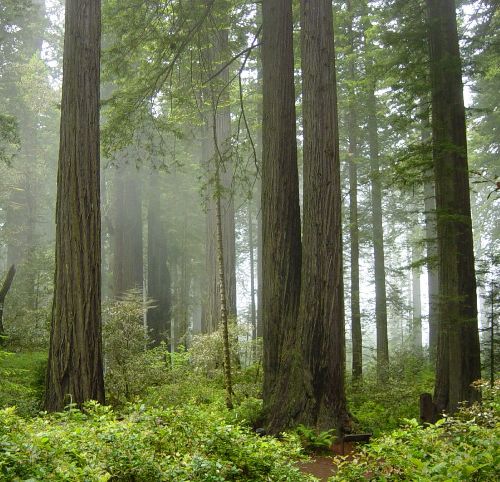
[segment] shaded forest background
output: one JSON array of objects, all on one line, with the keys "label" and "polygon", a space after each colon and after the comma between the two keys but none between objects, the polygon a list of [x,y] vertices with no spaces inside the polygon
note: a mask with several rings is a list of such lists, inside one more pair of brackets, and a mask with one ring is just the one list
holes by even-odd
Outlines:
[{"label": "shaded forest background", "polygon": [[[328,149],[336,150],[341,209],[334,246],[344,246],[325,266],[324,251],[314,252],[316,227],[322,222],[310,208],[323,178],[312,176],[307,159],[314,120],[322,114],[310,108],[311,83],[316,49],[308,44],[297,1],[292,4],[290,25],[294,51],[284,65],[278,27],[272,36],[271,11],[259,3],[222,1],[152,2],[105,0],[102,5],[102,44],[100,95],[101,150],[100,181],[103,361],[107,401],[117,408],[140,398],[181,403],[191,390],[198,402],[222,396],[217,390],[228,385],[228,365],[233,364],[235,414],[257,425],[264,422],[275,432],[299,422],[323,427],[342,426],[338,419],[321,424],[317,415],[282,420],[277,414],[289,385],[296,387],[293,362],[279,373],[265,342],[295,337],[294,316],[307,328],[323,316],[302,307],[327,304],[324,292],[336,293],[336,321],[345,317],[345,342],[332,349],[345,363],[347,401],[354,412],[354,429],[380,433],[396,427],[402,418],[417,417],[418,394],[433,388],[438,347],[438,267],[444,254],[437,251],[434,157],[437,134],[433,124],[436,71],[446,76],[454,67],[431,58],[427,2],[394,0],[333,2],[333,32],[335,40],[336,122]],[[15,265],[13,282],[1,305],[0,331],[5,349],[19,354],[39,390],[43,384],[53,310],[56,228],[55,223],[63,59],[64,1],[5,0],[0,7],[0,263],[4,274]],[[468,187],[456,196],[471,203],[482,375],[493,385],[500,358],[498,329],[500,257],[499,178],[499,130],[500,80],[498,68],[499,9],[496,0],[456,2],[467,123]],[[286,189],[295,184],[297,205],[284,203],[274,221],[302,242],[302,250],[263,251],[268,212],[263,204],[271,173],[262,156],[279,157],[285,152],[297,158],[274,181]],[[16,366],[0,392],[2,407],[16,403],[25,416],[36,414],[43,396],[16,385]],[[293,98],[287,113],[297,110],[288,132],[262,129],[276,121],[271,106],[286,90]],[[325,277],[335,271],[334,287],[343,276],[344,290],[297,291],[293,276],[313,287],[315,270]],[[313,372],[316,346],[319,359],[326,360],[320,334],[301,331]],[[302,258],[286,274],[287,290],[262,272],[269,266],[293,264],[297,251]],[[263,82],[279,82],[287,68],[292,77],[263,102]],[[335,409],[346,412],[342,375],[332,383],[342,396]],[[451,408],[447,399],[439,403],[439,376],[435,398],[439,409]],[[229,323],[229,334],[221,326],[221,302]],[[275,50],[263,51],[265,35]],[[295,212],[295,226],[287,225],[290,211]],[[263,306],[269,319],[281,322],[264,324]],[[294,292],[297,306],[285,305]],[[313,412],[304,401],[300,413]],[[456,86],[450,73],[450,91]],[[450,192],[459,188],[450,180]]]}]

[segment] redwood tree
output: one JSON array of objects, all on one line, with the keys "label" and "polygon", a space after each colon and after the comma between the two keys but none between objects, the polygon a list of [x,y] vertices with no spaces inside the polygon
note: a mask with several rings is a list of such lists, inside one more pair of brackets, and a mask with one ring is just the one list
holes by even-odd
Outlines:
[{"label": "redwood tree", "polygon": [[299,321],[301,335],[298,341],[303,350],[305,365],[308,371],[305,375],[305,388],[310,380],[312,391],[308,394],[306,388],[301,392],[306,402],[299,420],[305,423],[328,427],[336,426],[340,432],[347,427],[349,418],[347,413],[344,389],[344,362],[345,356],[343,275],[342,270],[342,250],[340,166],[332,6],[330,0],[301,0],[301,51],[304,143],[303,158],[304,171],[303,198],[303,222],[301,294]]},{"label": "redwood tree", "polygon": [[277,420],[274,424],[271,419],[282,415],[283,405],[282,395],[277,388],[278,378],[288,375],[280,370],[283,357],[283,346],[286,338],[294,335],[299,307],[301,255],[299,195],[298,182],[294,78],[292,0],[265,0],[262,5],[263,28],[262,55],[263,89],[263,139],[261,205],[262,213],[262,291],[263,355],[264,379],[263,396],[268,422],[279,430],[283,422]]},{"label": "redwood tree", "polygon": [[477,317],[476,286],[469,190],[465,116],[461,67],[454,0],[427,0],[431,62],[433,156],[435,177],[438,251],[439,317],[436,378],[434,401],[438,410],[455,411],[461,401],[474,401],[479,394],[469,385],[480,376],[480,354]]},{"label": "redwood tree", "polygon": [[56,229],[56,267],[45,404],[45,408],[50,411],[62,410],[69,401],[80,405],[86,400],[94,399],[104,403],[104,393],[101,330],[101,282],[100,223],[99,134],[100,0],[66,0],[60,143],[57,186]]}]

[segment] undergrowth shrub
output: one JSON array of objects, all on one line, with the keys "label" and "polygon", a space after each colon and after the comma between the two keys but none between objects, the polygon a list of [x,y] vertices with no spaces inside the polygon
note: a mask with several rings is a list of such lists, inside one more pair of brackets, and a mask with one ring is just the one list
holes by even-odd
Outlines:
[{"label": "undergrowth shrub", "polygon": [[118,417],[111,408],[91,403],[82,411],[70,409],[63,412],[27,420],[16,415],[14,409],[0,410],[0,480],[134,481],[138,482],[171,481],[294,481],[309,480],[291,465],[290,461],[301,457],[301,450],[297,438],[289,435],[282,441],[253,434],[249,429],[233,423],[223,404],[198,407],[191,404],[169,409],[147,408],[143,405],[127,405],[124,412]]},{"label": "undergrowth shrub", "polygon": [[150,340],[144,327],[144,311],[149,304],[144,304],[141,293],[132,289],[120,299],[107,302],[103,310],[103,333],[105,380],[108,402],[116,406],[121,405],[143,394],[147,387],[162,384],[165,378],[165,373],[169,365],[167,348],[164,344],[153,349],[148,349]]},{"label": "undergrowth shrub", "polygon": [[398,480],[427,481],[498,481],[498,470],[500,466],[500,382],[492,390],[484,383],[480,383],[478,387],[483,391],[483,402],[469,407],[462,407],[455,416],[442,419],[433,425],[423,427],[414,419],[406,420],[403,426],[386,435],[376,439],[362,450],[354,459],[342,462],[336,475],[330,481]]},{"label": "undergrowth shrub", "polygon": [[432,392],[434,381],[434,375],[432,367],[424,358],[405,351],[401,351],[394,354],[391,362],[389,379],[386,383],[380,384],[377,379],[375,365],[365,371],[362,384],[347,384],[347,394],[349,401],[349,408],[354,416],[357,430],[365,432],[371,432],[375,435],[379,435],[384,432],[398,428],[402,420],[419,417],[419,395],[424,392]]},{"label": "undergrowth shrub", "polygon": [[45,375],[47,360],[47,354],[44,352],[35,352],[31,353],[23,352],[15,353],[0,350],[0,408],[4,408],[10,406],[16,406],[18,413],[23,416],[33,416],[37,414],[41,407],[45,385]]}]

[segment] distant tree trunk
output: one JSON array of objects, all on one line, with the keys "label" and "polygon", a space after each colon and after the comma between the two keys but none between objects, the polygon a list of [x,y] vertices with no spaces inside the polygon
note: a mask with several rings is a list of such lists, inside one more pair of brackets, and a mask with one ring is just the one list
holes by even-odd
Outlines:
[{"label": "distant tree trunk", "polygon": [[388,343],[386,287],[385,270],[384,240],[382,216],[382,190],[380,177],[377,110],[375,92],[375,81],[372,77],[368,90],[367,102],[368,116],[368,132],[370,156],[371,184],[372,217],[373,235],[375,283],[375,302],[377,353],[377,378],[380,383],[386,382],[388,377],[389,354]]},{"label": "distant tree trunk", "polygon": [[142,216],[140,177],[136,169],[130,166],[123,166],[115,172],[115,212],[113,266],[114,296],[118,298],[127,291],[132,289],[143,290],[143,249]]},{"label": "distant tree trunk", "polygon": [[[349,140],[349,213],[350,252],[351,258],[350,270],[351,280],[351,326],[352,348],[352,375],[353,381],[360,381],[362,377],[362,336],[360,302],[359,257],[360,250],[359,245],[358,200],[358,175],[357,170],[358,142],[357,138],[358,124],[355,103],[355,95],[354,88],[350,86],[347,120],[347,124]],[[352,84],[356,79],[354,56],[354,39],[353,28],[354,16],[351,1],[347,1],[347,6],[350,16],[350,22],[348,26],[351,59],[348,66],[349,80]]]},{"label": "distant tree trunk", "polygon": [[[425,173],[424,186],[424,209],[427,262],[428,308],[429,344],[429,356],[431,361],[435,361],[437,342],[438,304],[439,306],[438,293],[437,239],[436,226],[436,209],[434,179],[434,170],[432,167]],[[422,141],[425,146],[431,138],[429,109],[426,109],[422,124]]]},{"label": "distant tree trunk", "polygon": [[188,342],[189,320],[189,298],[191,290],[191,275],[189,271],[189,262],[190,254],[187,247],[188,240],[187,237],[187,216],[184,211],[184,220],[182,230],[182,248],[177,260],[177,277],[176,282],[177,292],[176,307],[174,315],[175,326],[173,330],[174,346],[177,347],[181,343],[187,348]]},{"label": "distant tree trunk", "polygon": [[85,1],[66,0],[65,31],[60,140],[56,217],[56,267],[45,403],[45,409],[49,411],[61,410],[69,401],[81,405],[84,401],[92,399],[104,403],[104,392],[101,329],[101,285],[99,159],[99,83],[100,61],[100,0]]},{"label": "distant tree trunk", "polygon": [[[429,308],[428,320],[429,328],[429,354],[431,360],[435,360],[437,345],[439,296],[438,291],[437,243],[436,222],[436,211],[434,182],[430,179],[426,179],[424,185],[425,228],[427,256],[428,260],[427,264],[427,268]],[[433,177],[434,174],[433,169],[428,175]]]},{"label": "distant tree trunk", "polygon": [[262,209],[262,302],[261,318],[263,325],[263,356],[264,378],[263,392],[264,408],[270,427],[281,429],[283,413],[282,398],[277,388],[278,380],[288,374],[280,372],[284,356],[283,347],[286,338],[292,335],[296,328],[300,294],[301,246],[295,114],[295,106],[292,5],[291,0],[277,0],[273,2],[264,1],[262,5],[263,29],[262,56],[263,84],[263,138],[261,203]]},{"label": "distant tree trunk", "polygon": [[150,336],[154,345],[158,345],[161,341],[169,341],[171,328],[171,282],[169,269],[167,263],[167,238],[165,228],[160,215],[161,209],[161,203],[159,179],[160,172],[152,172],[149,178],[149,199],[147,219],[148,227],[148,296],[153,302],[153,307],[148,309],[147,318],[147,324]]},{"label": "distant tree trunk", "polygon": [[248,219],[248,230],[249,252],[250,274],[250,312],[251,318],[252,336],[252,340],[256,340],[257,334],[256,301],[255,282],[255,269],[254,248],[253,229],[252,206],[251,200],[249,198],[247,207]]},{"label": "distant tree trunk", "polygon": [[[257,326],[256,333],[258,338],[263,338],[262,303],[262,260],[263,256],[262,247],[262,211],[261,200],[262,184],[261,180],[262,176],[262,165],[263,139],[262,126],[263,106],[261,101],[258,105],[258,117],[260,122],[260,126],[257,130],[256,135],[256,147],[258,155],[258,164],[260,167],[257,177],[255,193],[256,205],[257,237],[257,245],[256,249],[257,259],[257,265],[256,269],[257,277],[257,296]],[[257,62],[257,78],[261,91],[263,82],[262,75],[262,67],[261,62]],[[262,25],[262,8],[260,4],[257,7],[257,17]],[[260,58],[262,58],[261,47],[259,48]]]},{"label": "distant tree trunk", "polygon": [[15,265],[11,265],[7,273],[2,286],[0,289],[0,346],[4,345],[3,344],[3,336],[5,336],[5,332],[3,324],[3,318],[4,304],[6,296],[11,287],[14,277],[16,272]]},{"label": "distant tree trunk", "polygon": [[[227,67],[211,82],[210,93],[210,101],[211,109],[208,115],[208,180],[213,179],[215,168],[212,162],[220,162],[219,169],[221,192],[216,194],[221,197],[221,208],[225,271],[228,318],[235,318],[237,314],[236,290],[235,212],[232,186],[233,182],[233,164],[230,141],[231,131],[230,109],[228,104],[229,94],[226,86],[229,79],[229,71]],[[208,248],[207,252],[208,286],[208,319],[209,331],[217,330],[220,319],[220,299],[217,260],[217,239],[216,202],[213,195],[213,188],[209,187],[207,211],[207,238]],[[228,30],[220,30],[211,41],[215,44],[207,54],[210,75],[218,71],[222,63],[226,60],[228,48]]]},{"label": "distant tree trunk", "polygon": [[415,242],[418,242],[418,236],[414,236],[414,242],[411,248],[412,262],[412,322],[411,331],[412,349],[416,355],[421,356],[422,354],[422,324],[421,301],[420,276],[421,269],[418,265],[421,259],[420,251],[416,245],[415,247]]},{"label": "distant tree trunk", "polygon": [[453,413],[461,401],[473,401],[479,398],[479,393],[470,386],[472,382],[480,377],[480,352],[477,319],[477,304],[468,175],[466,133],[461,68],[454,0],[427,0],[429,20],[430,67],[432,92],[432,113],[433,153],[436,188],[437,231],[439,267],[439,327],[434,401],[438,410]]},{"label": "distant tree trunk", "polygon": [[257,235],[257,250],[256,248],[257,256],[256,270],[257,276],[257,328],[256,330],[257,338],[262,338],[263,336],[262,295],[263,280],[262,275],[263,270],[262,263],[263,256],[262,239],[262,233],[263,229],[262,224],[261,190],[261,183],[259,180],[257,183]]}]

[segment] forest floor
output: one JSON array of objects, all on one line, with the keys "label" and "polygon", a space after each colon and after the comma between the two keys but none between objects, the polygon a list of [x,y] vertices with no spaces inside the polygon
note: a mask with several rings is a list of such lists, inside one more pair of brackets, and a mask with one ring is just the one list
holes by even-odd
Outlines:
[{"label": "forest floor", "polygon": [[330,456],[316,456],[311,459],[311,461],[306,462],[302,462],[298,464],[299,470],[303,473],[312,475],[317,478],[321,481],[328,481],[329,478],[335,474],[337,467],[334,457]]},{"label": "forest floor", "polygon": [[[312,475],[322,481],[326,481],[336,473],[339,463],[344,460],[353,460],[356,449],[354,444],[347,442],[344,447],[345,455],[342,454],[340,444],[334,444],[332,447],[332,454],[313,455],[310,461],[305,462],[301,462],[298,464],[299,470],[303,473]],[[335,458],[342,455],[342,459]]]}]

